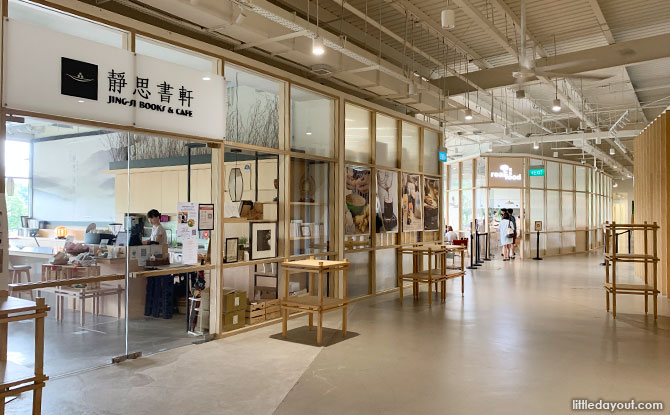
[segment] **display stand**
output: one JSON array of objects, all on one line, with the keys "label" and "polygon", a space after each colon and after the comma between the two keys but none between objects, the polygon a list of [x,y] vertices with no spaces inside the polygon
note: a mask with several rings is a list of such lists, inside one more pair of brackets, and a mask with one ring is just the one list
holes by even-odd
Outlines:
[{"label": "display stand", "polygon": [[[612,294],[612,314],[616,319],[616,295],[621,294],[628,294],[643,295],[645,303],[645,314],[648,314],[648,299],[650,295],[653,300],[653,309],[654,319],[657,319],[657,296],[660,292],[657,288],[657,275],[659,259],[657,253],[657,233],[659,228],[655,222],[651,225],[646,222],[642,224],[618,224],[614,223],[606,223],[605,230],[605,247],[604,262],[606,269],[606,281],[603,285],[606,296],[606,310],[610,311],[610,294]],[[643,236],[644,254],[620,254],[616,251],[615,240],[617,232],[622,230],[641,231]],[[644,284],[617,284],[617,271],[616,266],[618,262],[624,262],[641,264],[644,268]],[[651,285],[649,279],[649,264],[652,268]],[[650,237],[652,242],[651,254],[649,248],[649,241]]]},{"label": "display stand", "polygon": [[536,257],[533,258],[533,260],[540,260],[544,259],[540,257],[540,231],[537,231],[536,248]]},{"label": "display stand", "polygon": [[[0,371],[2,375],[0,386],[0,414],[5,414],[5,398],[9,396],[15,396],[28,391],[33,391],[33,415],[41,414],[42,389],[49,377],[43,374],[44,354],[44,320],[50,308],[45,304],[44,298],[37,298],[35,302],[8,296],[8,292],[3,290],[0,294]],[[34,327],[35,329],[34,370],[7,361],[7,355],[8,323],[35,319]]]},{"label": "display stand", "polygon": [[[347,293],[347,274],[349,266],[348,260],[341,261],[317,260],[311,255],[310,259],[294,261],[285,260],[282,264],[285,273],[284,284],[284,297],[281,302],[282,322],[282,336],[286,339],[289,311],[309,312],[309,330],[313,328],[313,315],[317,314],[318,321],[317,326],[317,344],[321,346],[322,340],[323,313],[342,309],[342,335],[346,337],[347,325],[347,308],[348,304]],[[299,296],[289,296],[290,273],[307,273],[309,280],[309,295]],[[325,279],[330,272],[335,276],[339,275],[339,271],[342,271],[342,298],[324,296]],[[316,285],[313,279],[318,276],[318,291],[315,295]]]},{"label": "display stand", "polygon": [[[404,255],[412,255],[413,263],[413,269],[411,273],[407,274],[402,274],[398,276],[399,295],[401,300],[403,299],[403,281],[411,281],[413,289],[413,298],[418,300],[419,296],[419,284],[424,283],[428,285],[428,297],[429,305],[432,305],[432,283],[440,283],[441,289],[441,301],[446,301],[446,280],[453,278],[461,277],[462,285],[462,295],[464,292],[464,277],[465,273],[463,255],[464,247],[460,245],[438,245],[420,246],[416,246],[399,248],[399,254]],[[460,269],[447,269],[446,253],[456,253],[460,251],[461,261],[461,265]],[[424,257],[428,259],[428,269],[424,271],[422,261]]]}]

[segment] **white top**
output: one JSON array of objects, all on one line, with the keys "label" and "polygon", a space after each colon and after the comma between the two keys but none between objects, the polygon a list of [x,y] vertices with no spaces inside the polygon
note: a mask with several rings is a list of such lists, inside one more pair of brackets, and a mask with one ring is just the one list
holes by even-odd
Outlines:
[{"label": "white top", "polygon": [[508,230],[512,225],[511,226],[511,221],[508,219],[504,219],[500,221],[498,228],[500,235],[501,245],[503,245],[512,244],[513,238],[508,238],[507,236]]},{"label": "white top", "polygon": [[153,242],[157,242],[162,245],[163,244],[167,244],[167,236],[166,232],[164,228],[161,224],[156,225],[158,226],[152,226],[152,231],[150,239]]},{"label": "white top", "polygon": [[455,231],[451,230],[453,231],[448,231],[446,235],[446,238],[448,242],[451,242],[455,240],[459,239],[459,238],[458,234]]}]

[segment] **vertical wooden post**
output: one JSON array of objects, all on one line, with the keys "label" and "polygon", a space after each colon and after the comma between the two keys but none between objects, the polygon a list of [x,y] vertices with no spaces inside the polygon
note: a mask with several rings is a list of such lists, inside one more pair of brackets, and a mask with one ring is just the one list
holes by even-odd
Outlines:
[{"label": "vertical wooden post", "polygon": [[[290,276],[288,268],[284,268],[284,297],[283,301],[287,301],[289,297],[289,282]],[[287,337],[287,326],[289,311],[287,308],[283,308],[282,312],[283,316],[282,323],[282,337],[285,338]],[[283,262],[288,263],[288,259]]]},{"label": "vertical wooden post", "polygon": [[[652,264],[653,270],[653,307],[654,319],[657,320],[657,296],[658,298],[657,287],[658,256],[657,247],[657,233],[658,229],[657,222],[653,222],[653,242],[654,240],[653,249],[653,260]],[[647,298],[649,297],[645,294],[645,314],[647,311]]]},{"label": "vertical wooden post", "polygon": [[[33,392],[33,414],[36,415],[41,414],[42,389],[43,383],[42,378],[44,374],[43,366],[44,364],[44,322],[45,316],[35,318],[35,343],[34,347],[35,351],[35,358],[34,369],[35,377],[39,379],[39,387],[35,388]],[[44,298],[37,298],[36,303],[38,307],[37,313],[45,312],[46,307]]]}]

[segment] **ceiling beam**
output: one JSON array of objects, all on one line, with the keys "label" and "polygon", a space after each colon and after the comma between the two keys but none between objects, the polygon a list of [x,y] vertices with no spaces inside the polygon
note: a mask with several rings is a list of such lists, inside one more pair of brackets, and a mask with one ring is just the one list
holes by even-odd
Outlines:
[{"label": "ceiling beam", "polygon": [[515,47],[513,47],[499,30],[472,4],[470,0],[453,0],[465,13],[469,17],[477,24],[501,46],[508,52],[514,56],[518,57],[519,54]]},{"label": "ceiling beam", "polygon": [[[515,30],[521,36],[521,24],[520,20],[507,4],[502,0],[490,0],[494,7],[495,7],[513,21]],[[526,30],[526,38],[531,41],[532,41],[535,48],[537,54],[542,57],[547,57],[547,53],[543,48],[540,43],[530,32],[531,31]]]},{"label": "ceiling beam", "polygon": [[308,35],[310,31],[304,30],[305,31],[291,32],[283,35],[272,37],[255,42],[245,43],[244,44],[235,46],[234,49],[236,51],[247,49],[253,47],[261,46],[266,44],[278,42]]}]

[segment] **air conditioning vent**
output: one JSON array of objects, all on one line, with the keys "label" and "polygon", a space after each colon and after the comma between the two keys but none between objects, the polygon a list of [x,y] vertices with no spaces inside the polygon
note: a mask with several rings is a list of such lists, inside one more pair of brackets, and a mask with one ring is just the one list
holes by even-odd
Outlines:
[{"label": "air conditioning vent", "polygon": [[329,65],[325,64],[319,64],[311,66],[311,70],[312,72],[318,75],[327,75],[332,73],[333,72],[333,68]]}]

